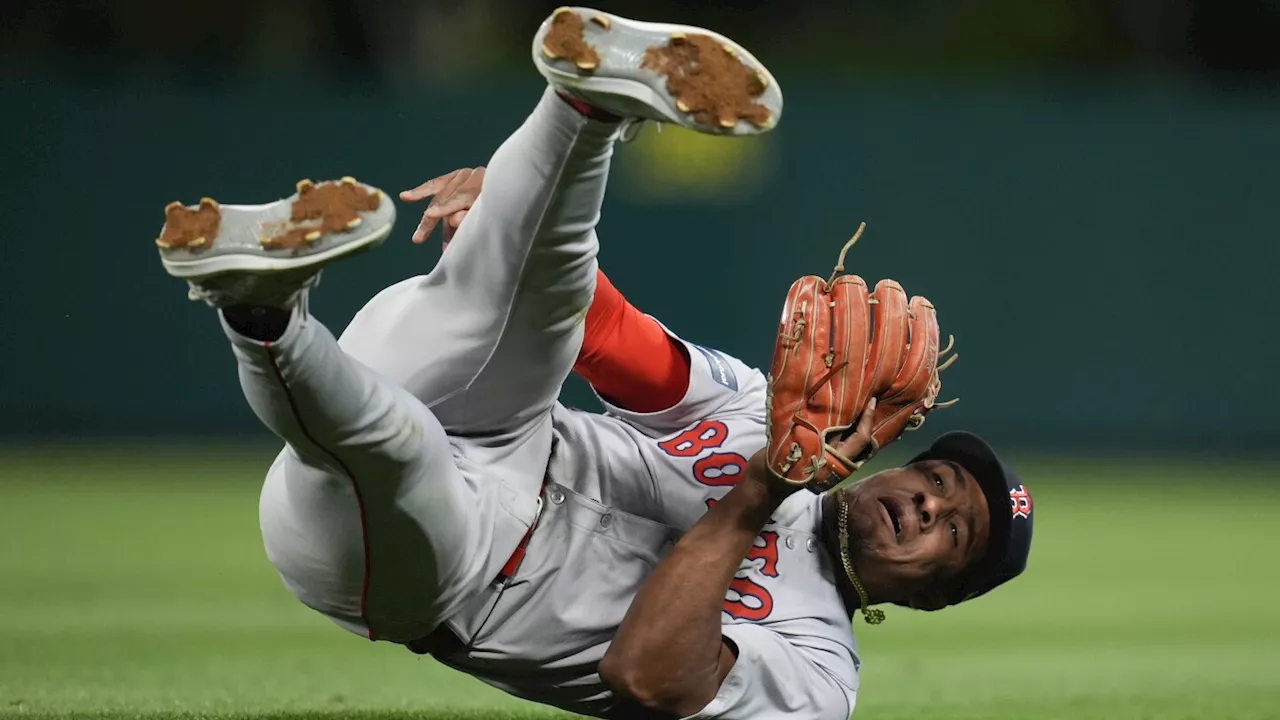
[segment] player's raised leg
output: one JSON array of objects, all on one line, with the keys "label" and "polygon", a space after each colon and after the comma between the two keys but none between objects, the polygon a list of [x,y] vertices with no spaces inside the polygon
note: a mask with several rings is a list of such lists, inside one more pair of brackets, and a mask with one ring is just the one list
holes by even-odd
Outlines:
[{"label": "player's raised leg", "polygon": [[448,438],[429,410],[412,396],[343,353],[331,333],[307,312],[307,295],[325,264],[377,245],[391,230],[396,210],[384,193],[349,179],[338,183],[300,183],[297,196],[263,206],[221,206],[207,199],[194,209],[171,204],[158,245],[168,273],[189,281],[191,296],[217,308],[237,361],[242,388],[257,417],[288,445],[270,470],[261,498],[261,521],[266,552],[288,586],[304,603],[349,629],[372,638],[406,642],[425,636],[461,602],[492,579],[487,565],[498,486],[469,484],[456,466]]},{"label": "player's raised leg", "polygon": [[[742,47],[715,32],[685,26],[639,22],[583,8],[561,8],[541,25],[532,43],[534,64],[551,85],[531,115],[499,148],[488,163],[484,191],[435,269],[428,275],[403,282],[378,295],[354,320],[341,339],[344,348],[427,402],[450,432],[491,438],[507,452],[531,433],[536,435],[573,364],[581,339],[581,324],[593,292],[597,243],[594,229],[600,213],[613,145],[622,126],[638,120],[673,123],[701,132],[730,136],[754,135],[774,128],[782,109],[781,91],[764,66]],[[539,474],[548,434],[543,432],[524,465]]]}]

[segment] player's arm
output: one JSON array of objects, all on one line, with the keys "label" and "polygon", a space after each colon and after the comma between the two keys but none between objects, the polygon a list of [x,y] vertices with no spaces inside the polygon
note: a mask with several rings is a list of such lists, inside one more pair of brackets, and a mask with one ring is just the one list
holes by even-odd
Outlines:
[{"label": "player's arm", "polygon": [[642,585],[599,667],[600,678],[616,693],[651,710],[683,717],[698,712],[713,698],[736,660],[736,654],[721,632],[721,607],[731,581],[754,541],[785,496],[759,477],[764,465],[757,455],[743,480],[709,510],[680,540]]},{"label": "player's arm", "polygon": [[669,335],[658,322],[645,315],[627,301],[603,273],[598,271],[595,294],[585,321],[584,339],[574,370],[594,388],[601,398],[616,407],[639,413],[658,412],[674,406],[684,397],[689,387],[691,361],[685,346]]},{"label": "player's arm", "polygon": [[[699,712],[714,699],[738,658],[731,642],[724,637],[721,625],[721,607],[735,573],[776,507],[797,487],[778,481],[766,467],[762,450],[751,459],[742,480],[698,521],[645,581],[625,616],[598,670],[603,681],[620,695],[652,711],[685,717]],[[870,443],[873,413],[867,412],[859,421],[856,433],[842,443],[841,451],[858,453]]]},{"label": "player's arm", "polygon": [[[658,412],[676,405],[685,395],[689,385],[691,361],[684,344],[671,337],[659,323],[630,304],[602,272],[598,271],[595,295],[585,320],[584,340],[574,369],[607,402],[619,408],[638,413]],[[402,199],[415,201],[433,196],[413,236],[414,243],[424,242],[438,224],[442,224],[446,247],[481,192],[485,168],[461,168],[433,179],[402,195]]]}]

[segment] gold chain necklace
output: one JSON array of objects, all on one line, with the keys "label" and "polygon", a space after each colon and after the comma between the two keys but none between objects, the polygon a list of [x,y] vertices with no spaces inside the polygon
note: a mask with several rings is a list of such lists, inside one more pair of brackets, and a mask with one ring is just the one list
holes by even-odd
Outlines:
[{"label": "gold chain necklace", "polygon": [[859,596],[861,604],[861,610],[867,623],[873,625],[881,624],[885,618],[884,612],[877,608],[870,608],[868,602],[868,596],[863,585],[855,574],[849,554],[848,505],[841,493],[837,493],[837,502],[839,506],[838,525],[840,557],[846,574]]}]

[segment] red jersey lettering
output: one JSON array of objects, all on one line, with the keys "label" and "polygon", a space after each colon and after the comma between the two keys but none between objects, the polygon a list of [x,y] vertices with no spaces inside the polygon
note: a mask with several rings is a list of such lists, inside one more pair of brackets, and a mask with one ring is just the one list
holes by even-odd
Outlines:
[{"label": "red jersey lettering", "polygon": [[728,436],[728,430],[723,422],[712,420],[707,420],[659,444],[660,448],[669,455],[676,457],[694,457],[700,454],[705,450],[719,447],[725,442]]},{"label": "red jersey lettering", "polygon": [[778,559],[778,533],[774,531],[766,531],[761,533],[758,539],[763,541],[764,545],[753,544],[746,556],[746,560],[763,560],[764,562],[759,571],[764,575],[770,577],[778,577],[777,563]]},{"label": "red jersey lettering", "polygon": [[730,591],[737,593],[738,599],[734,600],[726,598],[722,605],[724,612],[735,618],[750,621],[759,621],[765,619],[771,614],[773,607],[773,601],[771,595],[761,586],[746,578],[735,578],[730,585]]},{"label": "red jersey lettering", "polygon": [[702,484],[710,486],[729,486],[736,485],[742,477],[748,460],[738,453],[728,453],[714,452],[695,461],[693,468],[695,479]]}]

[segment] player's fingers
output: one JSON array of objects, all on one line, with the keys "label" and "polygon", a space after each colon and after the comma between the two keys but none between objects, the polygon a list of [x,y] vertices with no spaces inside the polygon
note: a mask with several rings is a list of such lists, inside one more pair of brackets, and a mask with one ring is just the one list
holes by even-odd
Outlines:
[{"label": "player's fingers", "polygon": [[484,166],[466,171],[460,171],[457,178],[438,194],[432,210],[432,215],[441,217],[450,216],[460,211],[467,211],[473,207],[481,192],[485,170]]},{"label": "player's fingers", "polygon": [[857,458],[865,453],[871,447],[873,442],[874,420],[876,404],[876,399],[872,397],[854,428],[852,433],[843,438],[838,447],[842,454],[850,458]]},{"label": "player's fingers", "polygon": [[424,211],[423,215],[416,229],[412,236],[412,243],[419,244],[423,242],[430,236],[439,219],[430,215],[428,207],[428,211]]},{"label": "player's fingers", "polygon": [[872,397],[869,401],[857,425],[857,430],[856,434],[868,440],[871,438],[874,428],[874,419],[877,402],[876,398]]},{"label": "player's fingers", "polygon": [[461,210],[469,208],[474,201],[474,197],[465,191],[464,187],[473,173],[469,168],[457,172],[457,174],[444,188],[439,191],[427,211],[433,218],[442,218]]},{"label": "player's fingers", "polygon": [[409,202],[415,202],[438,193],[441,188],[445,187],[448,181],[460,171],[454,171],[452,172],[429,180],[412,189],[400,192],[400,196],[401,200]]},{"label": "player's fingers", "polygon": [[479,197],[483,184],[486,168],[481,166],[472,170],[472,171],[457,192],[468,197],[470,201],[468,207]]},{"label": "player's fingers", "polygon": [[468,212],[466,209],[453,214],[446,218],[442,227],[444,238],[442,246],[442,250],[447,247]]},{"label": "player's fingers", "polygon": [[412,238],[414,243],[422,243],[428,238],[440,220],[451,213],[449,201],[470,176],[472,172],[468,167],[450,174],[440,187],[436,189],[435,196],[424,212],[423,217]]}]

